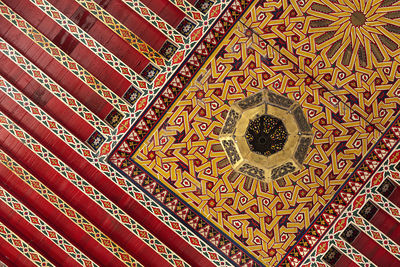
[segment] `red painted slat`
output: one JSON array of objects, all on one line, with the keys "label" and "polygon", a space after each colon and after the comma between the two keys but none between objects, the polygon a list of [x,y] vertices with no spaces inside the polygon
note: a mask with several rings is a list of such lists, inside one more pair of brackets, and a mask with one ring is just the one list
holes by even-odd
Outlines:
[{"label": "red painted slat", "polygon": [[[0,68],[0,75],[2,76],[17,88],[20,92],[24,94],[67,129],[79,139],[83,142],[85,142],[95,130],[94,128],[79,116],[75,116],[75,112],[70,109],[70,108],[49,92],[30,76],[26,73],[17,65],[8,58],[4,56],[1,61]],[[14,70],[16,71],[9,71]]]},{"label": "red painted slat", "polygon": [[393,266],[400,266],[400,261],[384,248],[382,247],[366,234],[361,231],[351,244],[352,246],[378,266],[384,266],[388,267]]},{"label": "red painted slat", "polygon": [[145,42],[158,52],[167,39],[167,37],[145,19],[133,10],[120,0],[94,0],[109,13],[123,24]]},{"label": "red painted slat", "polygon": [[167,0],[141,0],[142,4],[143,3],[149,8],[157,14],[168,23],[172,26],[176,28],[183,19],[184,19],[185,15],[182,11],[170,2]]},{"label": "red painted slat", "polygon": [[[73,0],[49,0],[50,3],[67,16],[75,23],[92,36],[96,40],[122,61],[135,71],[139,75],[150,62],[148,59],[117,35],[110,29],[81,6]],[[71,12],[72,9],[76,11],[72,15]]]},{"label": "red painted slat", "polygon": [[[117,57],[123,62],[136,72],[140,74],[143,69],[148,65],[150,61],[145,57],[142,54],[132,53],[132,49],[131,45],[127,43],[120,37],[114,34],[110,38],[105,46],[108,49]],[[108,29],[101,21],[97,21],[92,28],[89,33],[91,36],[97,40],[103,38],[99,36],[107,35]]]},{"label": "red painted slat", "polygon": [[[16,234],[52,263],[58,266],[80,266],[76,261],[60,248],[22,217],[2,201],[0,201],[0,220],[9,228]],[[1,184],[4,185],[4,180],[8,180],[10,178],[5,176],[1,163],[0,170],[0,174]]]},{"label": "red painted slat", "polygon": [[1,237],[0,238],[0,252],[1,250],[0,256],[0,260],[5,264],[8,266],[18,266],[35,267],[35,264],[26,257],[10,244]]},{"label": "red painted slat", "polygon": [[101,119],[103,119],[110,113],[113,108],[111,105],[73,74],[50,55],[43,50],[28,37],[21,32],[9,22],[0,15],[0,28],[6,28],[10,29],[6,33],[1,33],[1,37],[25,56],[29,60],[37,66],[59,85],[67,91]]},{"label": "red painted slat", "polygon": [[379,209],[372,219],[369,221],[374,225],[387,236],[395,242],[400,245],[400,223],[386,212],[384,210],[380,209]]},{"label": "red painted slat", "polygon": [[396,183],[395,185],[395,188],[388,198],[390,201],[398,207],[400,208],[400,190],[399,185],[398,187]]},{"label": "red painted slat", "polygon": [[[21,110],[17,110],[7,96],[0,102],[0,109],[10,118],[21,126],[24,130],[28,132],[37,140],[68,165],[81,176],[94,186],[108,198],[154,235],[162,242],[182,257],[185,261],[194,266],[214,266],[209,260],[187,243],[178,235],[137,202],[124,191],[71,148],[65,145],[65,143],[46,128],[25,111],[21,107]],[[65,197],[66,192],[58,192],[57,195]],[[91,212],[86,210],[88,206],[84,206],[82,212]],[[46,173],[46,168],[39,168],[38,171],[42,171]],[[54,190],[59,190],[59,184],[56,183]],[[95,217],[94,219],[103,222],[102,218]],[[20,164],[26,164],[22,157]],[[149,256],[140,255],[147,260]],[[83,201],[75,204],[83,205]],[[134,256],[140,261],[139,257]],[[117,239],[112,239],[117,242]]]},{"label": "red painted slat", "polygon": [[[14,10],[29,23],[38,30],[66,53],[71,56],[74,60],[88,71],[104,84],[118,95],[122,96],[130,86],[130,82],[105,62],[86,47],[83,45],[73,36],[45,14],[35,5],[28,0],[22,0],[18,6]],[[14,0],[4,0],[7,5]],[[103,75],[105,71],[107,75]],[[117,79],[118,83],[114,83]]]},{"label": "red painted slat", "polygon": [[[76,187],[57,172],[39,157],[10,134],[3,129],[0,133],[0,148],[12,157],[31,173],[40,180],[56,194],[69,204],[130,254],[136,259],[145,265],[162,266],[169,266],[168,262],[136,236],[127,229]],[[16,104],[11,101],[7,101],[8,95],[0,103],[0,110],[10,118],[18,123],[34,137],[38,136],[38,141],[49,143],[56,146],[64,143],[41,124],[33,118],[27,119],[22,116],[31,117],[22,109],[13,109]],[[47,209],[41,210],[40,213],[50,220],[54,218],[61,218],[61,214],[46,214]],[[61,233],[67,227],[64,222],[54,226]],[[63,151],[69,153],[67,146],[63,146]],[[94,253],[93,249],[89,252],[95,255],[103,253],[98,252]],[[29,126],[25,127],[26,121],[29,121]],[[65,237],[69,236],[74,232],[70,232]],[[41,204],[41,207],[45,208],[45,204]],[[61,155],[61,159],[66,157]]]},{"label": "red painted slat", "polygon": [[[0,164],[0,181],[3,187],[21,201],[25,205],[39,216],[50,225],[59,233],[67,239],[79,249],[96,262],[101,265],[118,266],[125,266],[122,262],[107,250],[100,244],[75,224],[44,198],[31,188],[2,164]],[[15,145],[13,150],[11,150],[12,157],[18,154],[15,150],[24,151],[28,150],[16,139],[12,137],[7,142],[13,141]],[[33,155],[28,155],[31,164],[38,164],[38,167],[45,167],[47,166]],[[1,127],[0,134],[0,138],[3,139],[6,135],[10,135]]]},{"label": "red painted slat", "polygon": [[342,255],[339,259],[334,266],[341,267],[359,267],[358,265],[345,255]]}]

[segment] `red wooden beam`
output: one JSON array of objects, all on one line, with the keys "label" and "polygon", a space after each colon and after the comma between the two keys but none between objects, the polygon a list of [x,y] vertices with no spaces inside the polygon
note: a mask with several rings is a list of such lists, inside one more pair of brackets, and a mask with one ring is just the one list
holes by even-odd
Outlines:
[{"label": "red wooden beam", "polygon": [[[43,125],[33,118],[31,115],[21,108],[7,96],[0,92],[0,110],[49,150],[57,157],[63,161],[82,177],[100,191],[109,199],[139,223],[192,266],[213,266],[213,264],[204,256],[185,241],[182,238],[136,201],[128,194],[70,147]],[[63,198],[71,196],[70,202],[75,204],[74,208],[84,214],[91,215],[94,224],[98,223],[104,227],[105,219],[98,216],[92,216],[95,212],[93,211],[80,200],[73,202],[75,200],[69,191],[61,191],[60,181],[52,181],[53,184],[49,185],[56,194]],[[39,167],[36,171],[30,170],[39,178],[44,178],[52,168],[47,168]],[[12,157],[29,170],[28,161],[23,158],[28,154],[19,152],[20,155]],[[139,261],[144,260],[156,260],[160,258],[148,254],[135,256]],[[5,151],[11,150],[7,142],[0,142],[1,145]],[[121,241],[117,238],[113,238],[111,234],[107,234],[116,242]],[[129,246],[125,248],[129,251],[134,248]],[[39,165],[33,164],[34,168]],[[71,190],[77,189],[74,186]]]},{"label": "red wooden beam", "polygon": [[[160,266],[169,266],[170,264],[156,252],[104,210],[96,203],[55,170],[31,150],[22,144],[19,140],[0,126],[0,148],[38,179],[57,195],[90,221],[106,235],[115,242],[136,259],[145,265]],[[29,123],[28,133],[32,135],[36,135],[40,141],[46,140],[64,151],[62,154],[62,161],[69,149],[69,147],[53,134],[45,127],[32,117],[27,112],[6,96],[0,91],[0,96],[3,95],[0,101],[0,110],[5,114],[16,122],[21,124]],[[50,207],[46,207],[47,203],[41,201],[39,206],[36,209],[61,233],[64,232],[66,238],[80,232],[77,238],[86,233],[75,225],[76,229],[71,231],[74,224],[68,229],[68,221],[63,220],[61,224],[60,218],[69,219],[55,209],[51,214],[46,211],[51,211]],[[87,245],[79,243],[79,239],[73,240],[79,248],[83,250],[90,248],[88,252],[93,257],[97,255],[101,256],[104,252],[95,251],[93,245]],[[35,195],[36,199],[24,202],[26,206],[39,203],[38,199],[45,201],[43,197],[30,191],[30,195]],[[15,195],[20,197],[25,196],[25,191],[20,189],[24,186],[20,185],[9,190],[19,190]],[[16,183],[7,185],[13,187]],[[117,266],[116,263],[111,266]]]},{"label": "red wooden beam", "polygon": [[[22,239],[29,244],[36,250],[47,259],[54,264],[58,266],[81,266],[64,251],[48,238],[12,209],[6,204],[0,200],[0,220],[9,228]],[[9,179],[9,177],[4,176],[3,170],[0,170],[1,183],[3,186],[3,181]]]},{"label": "red wooden beam", "polygon": [[21,253],[15,248],[1,237],[0,238],[0,252],[1,250],[0,256],[0,260],[5,264],[8,266],[18,266],[35,267],[36,265],[25,256]]},{"label": "red wooden beam", "polygon": [[83,142],[87,140],[95,130],[88,122],[84,120],[56,97],[50,93],[47,89],[43,88],[40,84],[25,72],[16,64],[0,52],[0,58],[1,62],[0,67],[0,75],[2,76],[22,93],[34,102],[48,114],[62,125]]},{"label": "red wooden beam", "polygon": [[[110,264],[110,266],[124,266],[124,264],[110,252],[78,226],[40,195],[2,164],[0,164],[0,184],[26,206],[45,221],[80,250],[100,265],[105,264]],[[42,168],[46,167],[35,159],[32,155],[27,155],[26,159]],[[13,149],[25,152],[20,149],[25,147],[18,143],[18,141],[10,136],[8,142],[14,142],[17,146]],[[3,128],[0,128],[0,137],[2,141],[7,134]],[[26,231],[30,231],[27,227]],[[15,151],[12,155],[15,156]]]},{"label": "red wooden beam", "polygon": [[[13,10],[26,20],[29,23],[38,30],[66,53],[71,56],[74,60],[88,71],[104,84],[118,95],[121,96],[126,92],[130,85],[129,81],[95,54],[68,32],[60,26],[52,19],[50,18],[31,2],[27,0],[19,0],[19,5],[13,6]],[[15,0],[4,0],[5,4],[15,3]]]},{"label": "red wooden beam", "polygon": [[49,0],[49,2],[61,12],[63,13],[84,30],[113,54],[135,71],[136,73],[140,74],[150,62],[147,58],[129,44],[100,21],[88,11],[73,0]]},{"label": "red wooden beam", "polygon": [[184,12],[183,12],[177,7],[169,1],[167,0],[142,0],[140,1],[157,14],[170,25],[176,28],[182,21],[185,17],[186,16]]},{"label": "red wooden beam", "polygon": [[363,207],[360,211],[360,215],[369,221],[383,233],[395,242],[400,245],[400,223],[388,213],[370,201],[367,201]]},{"label": "red wooden beam", "polygon": [[388,251],[376,242],[370,237],[362,231],[350,224],[344,231],[341,236],[344,239],[349,243],[357,250],[375,264],[379,266],[383,266],[388,267],[392,266],[395,267],[400,266],[400,260],[398,259]]},{"label": "red wooden beam", "polygon": [[141,39],[157,51],[159,51],[167,39],[167,37],[145,19],[120,0],[94,0],[110,14],[124,25]]},{"label": "red wooden beam", "polygon": [[340,267],[344,266],[349,267],[357,267],[359,266],[348,257],[340,251],[334,247],[333,246],[329,248],[329,249],[325,254],[322,259],[326,262],[331,266],[336,266]]},{"label": "red wooden beam", "polygon": [[39,46],[19,30],[2,16],[0,16],[0,35],[5,41],[16,49],[34,64],[44,72],[53,80],[78,100],[101,119],[105,119],[107,115],[108,115],[114,107],[106,101],[91,88],[73,74]]}]

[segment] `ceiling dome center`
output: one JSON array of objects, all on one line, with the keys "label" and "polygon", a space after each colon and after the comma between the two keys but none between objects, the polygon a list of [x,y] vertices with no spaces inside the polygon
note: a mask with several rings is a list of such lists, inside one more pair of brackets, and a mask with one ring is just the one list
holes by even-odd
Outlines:
[{"label": "ceiling dome center", "polygon": [[279,119],[269,115],[263,115],[250,121],[245,136],[248,143],[251,151],[261,155],[268,156],[273,154],[282,150],[287,140],[288,134],[283,122]]},{"label": "ceiling dome center", "polygon": [[232,105],[220,134],[219,139],[228,158],[234,170],[251,178],[257,179],[266,182],[278,179],[301,168],[307,154],[310,145],[312,141],[312,131],[300,105],[293,100],[271,91],[263,90],[236,102]]},{"label": "ceiling dome center", "polygon": [[365,24],[366,18],[365,14],[359,11],[356,11],[352,13],[350,17],[351,23],[355,26],[361,26]]}]

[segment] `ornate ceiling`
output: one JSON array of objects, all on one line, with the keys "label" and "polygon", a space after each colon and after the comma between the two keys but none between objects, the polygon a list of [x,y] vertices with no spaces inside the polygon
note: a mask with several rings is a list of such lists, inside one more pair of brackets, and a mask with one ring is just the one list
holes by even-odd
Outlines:
[{"label": "ornate ceiling", "polygon": [[[272,1],[228,0],[222,1],[52,0],[1,0],[0,5],[0,160],[0,260],[9,266],[48,265],[121,266],[125,265],[180,266],[396,266],[400,260],[399,211],[400,148],[399,87],[400,2],[394,0],[362,1],[326,0]],[[261,108],[269,117],[247,118],[241,126],[247,137],[272,144],[264,159],[286,160],[288,150],[302,155],[298,170],[280,163],[272,182],[256,178],[258,170],[234,171],[233,160],[221,142],[232,106],[260,92],[267,92],[287,104],[291,115],[283,116],[274,103]],[[256,136],[257,120],[278,121],[281,144]],[[307,137],[293,137],[294,129],[306,133]]]}]

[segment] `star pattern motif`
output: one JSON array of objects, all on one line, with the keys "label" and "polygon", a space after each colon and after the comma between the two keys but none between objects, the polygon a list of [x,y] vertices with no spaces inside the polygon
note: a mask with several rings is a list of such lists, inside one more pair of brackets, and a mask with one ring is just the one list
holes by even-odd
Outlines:
[{"label": "star pattern motif", "polygon": [[310,37],[315,43],[316,52],[321,53],[324,60],[327,65],[336,64],[340,67],[347,68],[351,70],[357,67],[373,69],[382,62],[391,60],[398,55],[399,51],[400,35],[400,24],[398,20],[400,17],[398,2],[394,0],[375,1],[373,0],[366,1],[358,0],[335,0],[331,1],[317,0],[310,3],[306,3],[310,6],[306,12],[306,26],[303,31],[307,32]]}]

